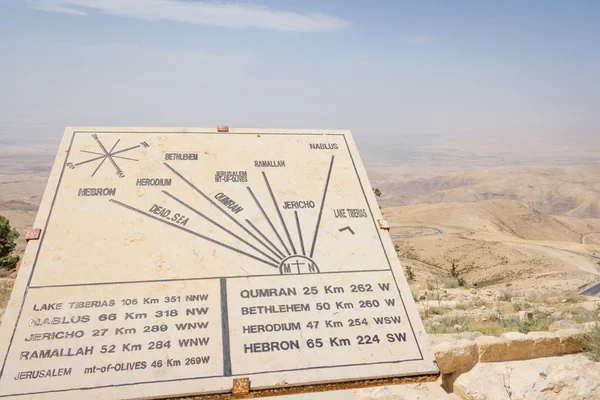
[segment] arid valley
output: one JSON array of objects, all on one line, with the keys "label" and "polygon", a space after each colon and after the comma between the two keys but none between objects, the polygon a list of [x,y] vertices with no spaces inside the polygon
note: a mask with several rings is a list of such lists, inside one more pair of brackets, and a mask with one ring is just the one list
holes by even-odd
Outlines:
[{"label": "arid valley", "polygon": [[[567,151],[533,153],[465,151],[454,150],[448,145],[432,146],[429,140],[409,139],[397,151],[392,145],[382,149],[370,143],[358,143],[372,186],[381,190],[382,194],[378,199],[383,215],[393,227],[390,231],[402,263],[413,270],[416,283],[446,278],[453,263],[461,277],[469,284],[481,287],[560,290],[574,292],[600,280],[600,153],[591,148],[585,152]],[[19,232],[18,254],[22,254],[25,245],[24,232],[32,227],[54,157],[54,142],[31,146],[6,142],[0,152],[0,215],[5,215]]]},{"label": "arid valley", "polygon": [[[404,385],[400,392],[392,386],[353,392],[358,399],[394,399],[521,398],[543,383],[535,374],[538,368],[561,368],[566,362],[571,363],[573,376],[600,374],[599,367],[583,355],[563,355],[580,351],[580,347],[565,350],[564,346],[551,350],[540,344],[541,353],[516,354],[510,346],[498,353],[516,371],[511,390],[519,395],[505,397],[506,388],[497,383],[507,375],[496,363],[482,362],[499,360],[485,358],[486,340],[506,341],[516,334],[519,341],[532,335],[563,335],[580,335],[579,329],[589,329],[600,317],[600,298],[581,292],[600,282],[600,151],[516,152],[465,151],[408,139],[400,148],[375,146],[371,143],[359,143],[359,148],[383,215],[391,226],[389,231],[443,374],[442,383]],[[25,232],[35,225],[35,218],[55,155],[53,143],[33,147],[7,142],[0,153],[0,215],[7,217],[20,234],[16,253],[22,256],[26,245]],[[5,272],[0,279],[0,307],[6,307],[17,272]],[[479,350],[480,363],[468,372],[456,368],[465,349]],[[575,378],[569,375],[558,382],[565,388],[560,395],[571,396]],[[600,386],[585,385],[586,392],[578,398],[594,398],[592,393]]]}]

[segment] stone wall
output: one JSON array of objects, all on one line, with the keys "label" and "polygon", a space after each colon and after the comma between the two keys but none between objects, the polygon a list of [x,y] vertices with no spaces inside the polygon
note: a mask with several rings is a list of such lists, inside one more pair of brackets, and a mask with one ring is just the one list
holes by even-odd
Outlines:
[{"label": "stone wall", "polygon": [[452,391],[453,382],[463,373],[468,371],[479,363],[515,361],[577,353],[582,351],[582,343],[586,330],[592,328],[593,322],[581,325],[573,324],[569,325],[565,322],[551,326],[551,332],[530,332],[526,334],[515,332],[504,333],[499,337],[483,335],[477,332],[466,332],[455,335],[431,335],[432,344],[438,366],[442,375],[442,382],[446,389]]}]

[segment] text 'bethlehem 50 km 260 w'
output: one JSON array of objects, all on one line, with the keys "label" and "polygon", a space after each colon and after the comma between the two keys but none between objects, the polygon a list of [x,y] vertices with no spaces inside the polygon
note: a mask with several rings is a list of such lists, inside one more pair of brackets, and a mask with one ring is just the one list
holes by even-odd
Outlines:
[{"label": "text 'bethlehem 50 km 260 w'", "polygon": [[58,399],[66,395],[90,398],[153,398],[230,392],[235,378],[249,378],[253,390],[397,377],[434,375],[438,373],[423,327],[388,234],[378,226],[381,215],[349,131],[233,130],[224,133],[211,129],[66,129],[35,224],[42,231],[39,240],[30,240],[0,332],[1,377],[0,397]]}]

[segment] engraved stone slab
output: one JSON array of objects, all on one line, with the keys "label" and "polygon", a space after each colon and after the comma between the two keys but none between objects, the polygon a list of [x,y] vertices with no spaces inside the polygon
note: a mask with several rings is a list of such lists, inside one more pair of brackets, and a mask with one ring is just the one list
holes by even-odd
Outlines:
[{"label": "engraved stone slab", "polygon": [[47,399],[81,398],[94,399],[172,397],[203,394],[231,393],[234,379],[249,378],[250,390],[256,390],[395,377],[435,375],[438,371],[428,341],[388,233],[379,227],[380,213],[350,131],[251,130],[111,128],[78,128],[66,130],[34,225],[42,230],[40,240],[30,241],[0,331],[0,397]]}]

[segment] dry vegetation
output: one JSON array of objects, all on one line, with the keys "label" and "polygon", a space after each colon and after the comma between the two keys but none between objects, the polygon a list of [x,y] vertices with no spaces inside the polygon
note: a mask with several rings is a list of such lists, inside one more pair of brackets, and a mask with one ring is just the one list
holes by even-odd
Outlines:
[{"label": "dry vegetation", "polygon": [[597,323],[592,329],[586,336],[584,340],[584,349],[589,355],[591,359],[597,362],[600,362],[600,324]]},{"label": "dry vegetation", "polygon": [[13,279],[9,279],[4,278],[0,279],[0,310],[4,310],[10,298],[10,295],[13,287],[14,281]]},{"label": "dry vegetation", "polygon": [[[383,209],[384,217],[394,226],[426,226],[441,229],[444,234],[433,234],[431,229],[426,233],[415,233],[415,228],[404,229],[400,228],[392,229],[391,234],[407,234],[411,236],[395,240],[396,249],[403,264],[413,271],[417,281],[443,281],[447,279],[449,270],[453,263],[467,284],[475,284],[480,288],[489,286],[496,288],[509,284],[514,288],[525,289],[529,288],[574,291],[587,284],[600,281],[600,266],[597,252],[600,256],[600,247],[590,241],[600,232],[600,220],[548,216],[515,201],[501,200],[492,200],[474,203],[406,206]],[[453,287],[452,281],[446,281],[437,286]]]},{"label": "dry vegetation", "polygon": [[467,203],[493,199],[513,200],[531,206],[545,214],[562,215],[580,218],[600,218],[600,182],[597,177],[600,176],[600,166],[596,165],[580,166],[537,168],[518,170],[502,170],[478,172],[460,172],[419,178],[417,179],[395,173],[378,173],[377,168],[373,167],[375,178],[373,184],[380,188],[385,195],[381,200],[382,206],[391,206],[421,204]]},{"label": "dry vegetation", "polygon": [[[428,333],[458,333],[466,331],[474,331],[489,335],[499,335],[506,332],[525,332],[547,330],[554,321],[570,320],[576,323],[581,323],[597,321],[600,317],[600,299],[594,297],[580,296],[574,293],[500,290],[452,288],[452,278],[437,281],[439,288],[434,281],[424,284],[412,283],[411,289]],[[519,311],[531,311],[534,317],[533,321],[522,321],[519,316]]]}]

